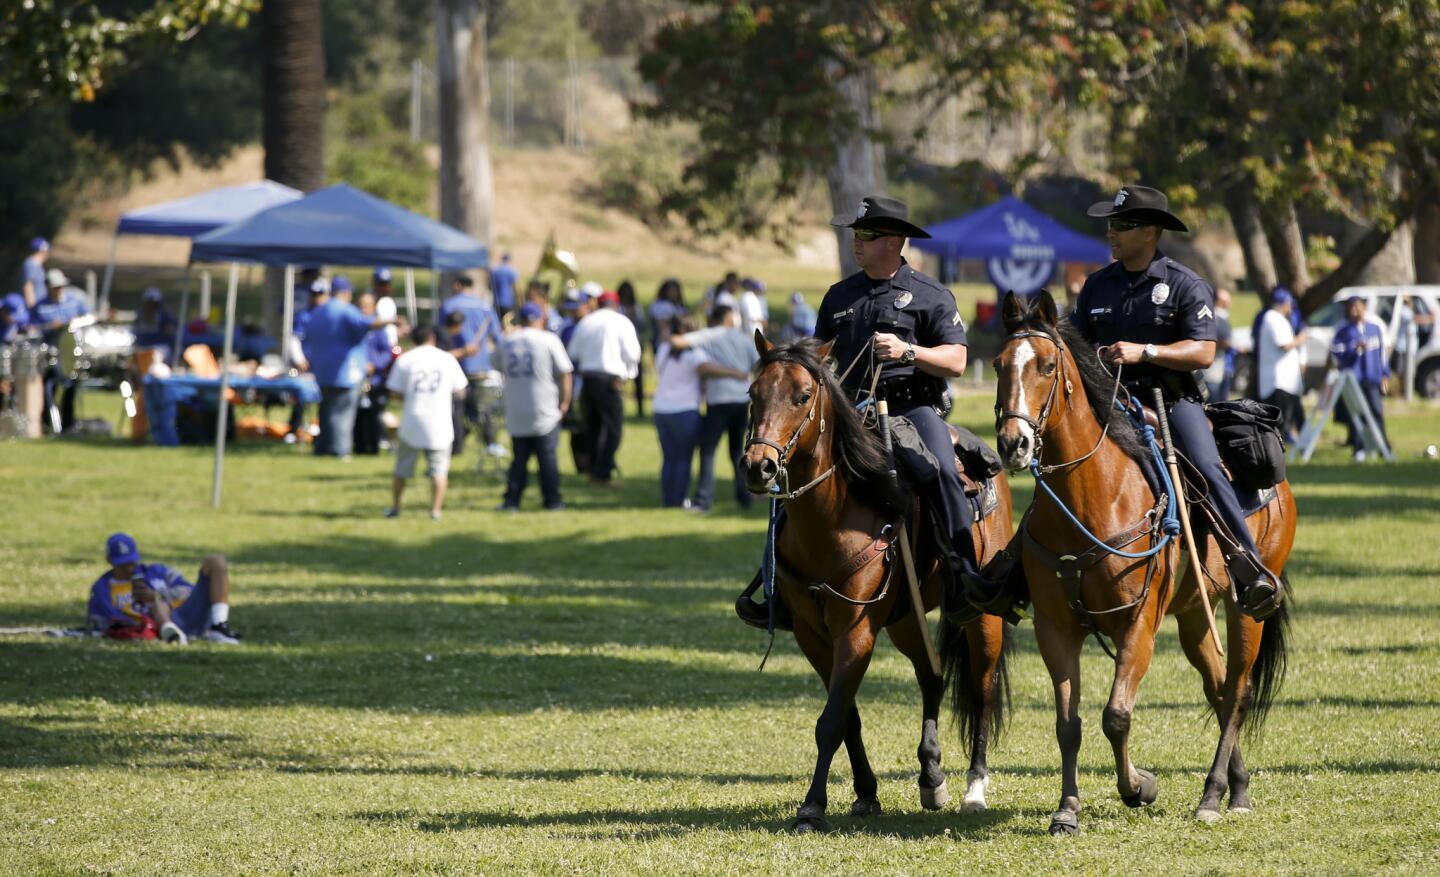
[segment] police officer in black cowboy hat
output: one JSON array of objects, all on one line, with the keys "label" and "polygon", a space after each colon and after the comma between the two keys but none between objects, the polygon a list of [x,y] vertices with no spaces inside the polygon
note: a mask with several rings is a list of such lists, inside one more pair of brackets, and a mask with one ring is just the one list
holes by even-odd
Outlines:
[{"label": "police officer in black cowboy hat", "polygon": [[1283,597],[1279,579],[1263,566],[1236,495],[1222,469],[1218,451],[1205,414],[1197,374],[1211,364],[1215,355],[1215,293],[1210,285],[1189,268],[1164,255],[1158,248],[1163,230],[1187,232],[1186,224],[1169,212],[1167,196],[1155,189],[1131,184],[1120,189],[1114,199],[1092,204],[1087,215],[1108,219],[1108,235],[1114,261],[1088,277],[1069,318],[1082,335],[1097,346],[1104,362],[1123,365],[1126,385],[1148,404],[1153,397],[1153,387],[1161,387],[1169,408],[1169,421],[1177,447],[1204,477],[1211,504],[1241,545],[1242,552],[1227,557],[1227,567],[1236,583],[1242,610],[1259,619],[1275,611]]},{"label": "police officer in black cowboy hat", "polygon": [[[937,281],[912,268],[901,254],[906,238],[929,238],[927,231],[909,222],[907,205],[896,199],[873,196],[864,198],[856,214],[834,216],[832,226],[852,228],[854,257],[861,270],[830,287],[819,308],[815,337],[822,341],[834,341],[833,357],[842,372],[854,362],[843,384],[852,397],[870,386],[875,368],[881,368],[877,396],[887,400],[891,414],[908,418],[935,461],[954,460],[955,452],[942,413],[948,411],[947,379],[964,375],[967,363],[966,333],[952,293]],[[938,478],[920,485],[922,494],[939,518],[952,546],[949,568],[953,586],[957,575],[976,575],[976,553],[969,533],[974,513],[953,465],[940,465]],[[917,459],[917,452],[896,444],[896,460],[913,477],[936,468]],[[742,597],[736,609],[747,622],[764,627],[763,609]]]}]

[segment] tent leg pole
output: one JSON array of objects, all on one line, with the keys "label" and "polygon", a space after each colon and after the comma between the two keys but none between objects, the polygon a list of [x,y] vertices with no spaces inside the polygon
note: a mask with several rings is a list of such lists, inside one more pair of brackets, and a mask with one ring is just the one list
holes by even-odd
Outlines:
[{"label": "tent leg pole", "polygon": [[101,288],[98,305],[96,309],[98,313],[103,315],[108,314],[109,306],[109,298],[115,265],[118,245],[118,231],[112,238],[112,245]]},{"label": "tent leg pole", "polygon": [[440,305],[439,280],[439,272],[432,269],[431,274],[431,297],[432,319],[438,324]]},{"label": "tent leg pole", "polygon": [[189,282],[192,266],[187,263],[182,282],[182,299],[178,317],[172,356],[174,360],[171,364],[172,368],[182,362],[184,336],[188,315]]},{"label": "tent leg pole", "polygon": [[295,277],[294,266],[286,264],[284,278],[284,288],[282,292],[283,311],[281,333],[281,355],[287,371],[296,366],[291,359],[292,330],[294,315],[294,285]]},{"label": "tent leg pole", "polygon": [[406,294],[406,299],[409,321],[412,327],[417,326],[418,322],[416,291],[414,273],[413,269],[407,268],[405,272]]},{"label": "tent leg pole", "polygon": [[222,474],[228,424],[229,361],[232,355],[237,291],[239,275],[238,263],[231,263],[226,304],[225,332],[221,365],[216,443],[216,453],[213,478],[211,502],[213,508],[220,508],[221,497]]},{"label": "tent leg pole", "polygon": [[211,309],[211,286],[212,280],[210,272],[207,270],[200,271],[200,304],[199,311],[201,318],[208,323]]}]

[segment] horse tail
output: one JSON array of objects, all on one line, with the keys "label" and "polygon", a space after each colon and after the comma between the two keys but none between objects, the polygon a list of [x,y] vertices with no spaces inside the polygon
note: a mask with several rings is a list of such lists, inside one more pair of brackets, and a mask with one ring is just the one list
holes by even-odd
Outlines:
[{"label": "horse tail", "polygon": [[1281,574],[1280,579],[1286,597],[1274,614],[1265,620],[1258,654],[1250,673],[1250,703],[1245,715],[1243,727],[1249,737],[1258,736],[1281,688],[1287,668],[1287,639],[1291,622],[1290,609],[1293,594],[1287,575]]},{"label": "horse tail", "polygon": [[[972,754],[982,731],[988,731],[988,741],[992,744],[999,741],[1012,697],[1006,657],[1012,646],[1012,638],[1008,624],[1004,628],[1001,653],[993,677],[987,680],[978,680],[966,628],[943,619],[940,625],[939,654],[945,686],[950,693],[950,709],[966,754]],[[993,684],[993,695],[988,726],[984,725],[986,709],[986,688]]]}]

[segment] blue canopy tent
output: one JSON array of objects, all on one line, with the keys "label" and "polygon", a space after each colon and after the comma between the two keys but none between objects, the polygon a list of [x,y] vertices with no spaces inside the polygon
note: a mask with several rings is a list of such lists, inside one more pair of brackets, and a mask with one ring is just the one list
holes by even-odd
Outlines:
[{"label": "blue canopy tent", "polygon": [[[399,207],[344,183],[309,193],[298,200],[277,206],[194,239],[190,262],[232,262],[227,300],[224,363],[231,353],[238,272],[233,263],[246,262],[286,268],[282,350],[289,351],[293,313],[293,267],[298,264],[329,264],[426,268],[436,272],[488,266],[488,252],[486,246],[452,227]],[[224,446],[226,408],[222,403],[211,504],[218,507]],[[407,271],[407,301],[413,321],[415,314],[413,275]],[[438,301],[438,286],[432,273],[432,299]],[[222,399],[228,372],[222,367]]]},{"label": "blue canopy tent", "polygon": [[985,261],[990,279],[1001,293],[1010,289],[1021,294],[1032,294],[1050,280],[1057,262],[1106,263],[1111,260],[1108,243],[1075,232],[1017,198],[1008,197],[965,215],[926,227],[932,239],[911,239],[911,247],[949,259],[976,259]]},{"label": "blue canopy tent", "polygon": [[[192,238],[248,218],[263,210],[299,199],[303,193],[281,184],[265,180],[260,182],[219,188],[185,198],[136,209],[121,215],[112,244],[112,249],[102,285],[99,306],[100,311],[107,310],[120,235],[142,235]],[[185,300],[182,304],[181,323],[184,323]],[[188,299],[188,276],[183,295]]]}]

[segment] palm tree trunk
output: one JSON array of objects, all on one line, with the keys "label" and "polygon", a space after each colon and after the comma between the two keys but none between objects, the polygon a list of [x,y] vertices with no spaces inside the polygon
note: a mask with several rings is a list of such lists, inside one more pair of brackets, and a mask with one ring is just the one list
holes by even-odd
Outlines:
[{"label": "palm tree trunk", "polygon": [[487,0],[437,0],[435,10],[437,30],[441,164],[440,171],[440,213],[442,221],[489,245],[492,232],[493,181],[488,144],[490,93],[487,64],[487,22],[490,8]]}]

